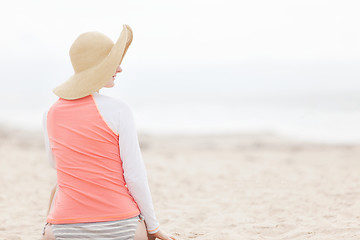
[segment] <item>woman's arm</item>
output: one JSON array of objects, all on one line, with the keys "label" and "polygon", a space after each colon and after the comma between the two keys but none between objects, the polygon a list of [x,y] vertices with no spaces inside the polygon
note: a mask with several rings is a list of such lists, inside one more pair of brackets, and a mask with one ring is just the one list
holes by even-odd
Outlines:
[{"label": "woman's arm", "polygon": [[54,187],[53,187],[51,192],[48,206],[47,215],[48,216],[52,205],[53,199],[57,189],[57,184],[55,184]]},{"label": "woman's arm", "polygon": [[139,144],[134,120],[132,112],[129,108],[125,108],[120,117],[119,144],[121,158],[123,162],[124,176],[129,191],[135,200],[143,216],[144,216],[149,240],[154,240],[157,238],[163,240],[177,240],[171,235],[169,235],[162,231],[156,218],[151,196],[150,189],[149,190],[147,175],[144,163],[142,157]]},{"label": "woman's arm", "polygon": [[[43,114],[43,124],[44,138],[45,150],[47,154],[48,160],[51,166],[51,167],[55,168],[55,159],[51,149],[47,131],[47,115],[48,111],[45,111]],[[56,183],[52,189],[50,196],[48,207],[47,215],[49,214],[52,204],[55,193],[56,191],[57,185]]]},{"label": "woman's arm", "polygon": [[53,154],[51,149],[49,140],[48,136],[47,127],[47,115],[48,111],[45,111],[43,114],[43,125],[44,139],[45,149],[48,159],[49,162],[51,167],[55,168],[55,158]]},{"label": "woman's arm", "polygon": [[159,231],[159,224],[156,218],[148,182],[146,170],[142,157],[138,140],[134,119],[133,114],[130,108],[127,106],[121,110],[119,133],[119,139],[120,155],[123,163],[124,175],[125,180],[130,193],[132,195],[145,219],[148,233],[153,234]]}]

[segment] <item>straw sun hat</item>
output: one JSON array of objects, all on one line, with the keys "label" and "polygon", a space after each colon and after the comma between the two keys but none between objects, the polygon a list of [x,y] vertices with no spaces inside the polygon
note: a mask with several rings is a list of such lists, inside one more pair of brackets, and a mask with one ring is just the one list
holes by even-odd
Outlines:
[{"label": "straw sun hat", "polygon": [[103,34],[98,32],[87,32],[79,35],[72,45],[69,52],[71,60],[75,73],[65,82],[53,89],[53,92],[59,97],[70,100],[81,98],[90,95],[104,86],[111,78],[114,74],[117,68],[121,63],[126,52],[132,41],[133,36],[131,28],[127,25],[123,24],[123,29],[115,45],[110,38]]}]

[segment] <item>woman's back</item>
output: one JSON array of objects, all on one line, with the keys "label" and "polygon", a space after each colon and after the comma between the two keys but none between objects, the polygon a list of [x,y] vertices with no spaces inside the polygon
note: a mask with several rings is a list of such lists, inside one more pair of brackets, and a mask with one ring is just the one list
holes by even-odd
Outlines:
[{"label": "woman's back", "polygon": [[[146,229],[151,238],[170,239],[161,229],[155,215],[145,167],[141,154],[132,112],[126,104],[119,100],[99,94],[99,89],[113,87],[116,74],[122,71],[120,64],[132,41],[133,36],[132,29],[124,23],[122,32],[115,43],[104,34],[97,32],[87,32],[79,35],[72,45],[69,52],[74,73],[68,80],[52,90],[59,98],[44,115],[44,133],[46,150],[52,166],[56,167],[58,178],[57,183],[58,189],[53,202],[53,194],[50,201],[50,211],[43,233],[45,240],[49,237],[60,239],[103,239],[106,234],[107,239],[121,239],[146,238]],[[50,230],[46,226],[52,226]]]},{"label": "woman's back", "polygon": [[[58,177],[58,191],[51,211],[48,217],[48,223],[71,223],[105,221],[117,220],[137,216],[140,212],[126,185],[123,174],[123,170],[119,147],[119,136],[115,129],[110,128],[111,120],[120,117],[121,110],[119,104],[114,105],[110,98],[96,94],[73,100],[67,100],[60,98],[49,110],[47,114],[47,126],[50,145],[55,158]],[[102,115],[97,104],[101,105]],[[98,98],[97,103],[94,97]],[[101,115],[106,116],[107,120]]]}]

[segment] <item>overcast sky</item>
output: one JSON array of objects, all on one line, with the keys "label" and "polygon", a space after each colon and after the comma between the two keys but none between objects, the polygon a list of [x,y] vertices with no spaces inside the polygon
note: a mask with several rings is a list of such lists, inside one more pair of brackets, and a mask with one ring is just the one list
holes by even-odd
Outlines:
[{"label": "overcast sky", "polygon": [[[360,2],[343,0],[334,1],[318,0],[271,0],[234,1],[226,0],[188,0],[176,1],[154,0],[129,1],[111,0],[98,1],[80,0],[69,0],[53,1],[49,0],[15,1],[5,3],[0,10],[0,18],[2,34],[0,41],[1,68],[3,80],[8,88],[19,82],[26,91],[31,85],[46,91],[68,78],[73,72],[68,53],[70,46],[79,34],[88,31],[101,31],[116,41],[125,23],[131,26],[134,32],[134,39],[122,67],[129,70],[129,76],[153,79],[163,77],[164,81],[171,75],[176,79],[177,74],[182,78],[197,77],[192,86],[195,90],[202,87],[208,78],[216,76],[221,82],[212,79],[215,89],[223,83],[227,85],[230,92],[237,88],[229,83],[244,80],[242,87],[246,90],[245,84],[259,84],[267,88],[285,89],[290,86],[289,81],[293,80],[292,86],[301,89],[296,85],[306,81],[306,89],[312,88],[309,84],[319,87],[344,88],[360,90],[359,72],[360,58]],[[256,82],[266,78],[266,84]],[[2,88],[2,94],[9,91]],[[201,69],[196,73],[192,74],[195,69]],[[5,81],[10,78],[17,81]]]},{"label": "overcast sky", "polygon": [[55,1],[48,0],[18,1],[9,1],[2,6],[0,15],[2,34],[1,43],[2,58],[7,57],[13,58],[22,57],[42,57],[67,58],[70,45],[81,32],[94,30],[103,32],[116,41],[124,22],[134,29],[134,54],[144,62],[181,63],[235,63],[239,60],[273,58],[277,59],[320,60],[342,59],[347,60],[359,60],[360,56],[360,5],[359,1],[340,0],[336,1],[316,0],[301,0],[297,1],[281,0],[223,1],[197,0],[167,1],[163,0],[141,1],[110,1],[69,0]]},{"label": "overcast sky", "polygon": [[[71,45],[78,35],[87,31],[100,31],[116,41],[122,29],[122,24],[130,24],[134,33],[133,42],[122,64],[124,71],[117,79],[115,88],[107,90],[110,95],[121,97],[136,108],[136,113],[141,114],[142,126],[152,122],[156,112],[153,107],[147,115],[141,111],[150,106],[160,106],[158,126],[186,117],[188,113],[184,109],[193,108],[201,127],[205,122],[211,125],[212,113],[227,109],[228,120],[243,127],[245,114],[251,123],[260,119],[256,114],[252,120],[251,112],[258,104],[278,106],[287,105],[287,111],[278,110],[280,114],[312,112],[308,119],[309,126],[305,124],[303,129],[296,121],[287,128],[314,131],[313,125],[317,122],[322,126],[325,118],[332,120],[328,128],[323,128],[323,132],[339,135],[342,130],[334,134],[341,120],[351,133],[358,125],[360,102],[360,1],[334,0],[187,0],[176,1],[156,0],[121,1],[115,0],[94,1],[90,0],[42,0],[22,1],[12,0],[3,3],[0,9],[1,36],[0,41],[0,70],[1,74],[0,105],[2,117],[10,122],[28,122],[32,119],[35,125],[41,122],[41,114],[57,97],[50,91],[73,74],[68,52]],[[201,101],[207,104],[207,113],[199,114],[197,104]],[[165,108],[167,117],[172,110],[174,118],[161,123]],[[278,127],[287,125],[275,118]],[[246,106],[250,109],[250,115],[243,111]],[[173,108],[164,107],[161,103],[168,104]],[[286,124],[294,120],[284,118]],[[174,102],[188,105],[179,105],[175,108]],[[268,126],[267,117],[261,117]],[[226,120],[215,120],[221,124]],[[327,114],[329,109],[334,112]],[[242,99],[247,94],[249,98]]]}]

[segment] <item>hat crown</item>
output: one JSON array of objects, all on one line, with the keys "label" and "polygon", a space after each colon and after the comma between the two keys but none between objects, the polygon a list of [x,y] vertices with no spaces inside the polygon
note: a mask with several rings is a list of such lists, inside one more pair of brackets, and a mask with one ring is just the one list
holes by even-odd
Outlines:
[{"label": "hat crown", "polygon": [[72,45],[69,52],[71,60],[75,73],[65,82],[53,89],[54,93],[61,98],[71,100],[82,98],[104,87],[114,74],[117,68],[121,63],[132,41],[133,37],[132,29],[128,25],[124,24],[120,35],[116,42],[114,43],[104,34],[97,32],[87,32],[79,35]]},{"label": "hat crown", "polygon": [[69,52],[72,65],[76,73],[80,72],[99,64],[102,60],[106,58],[114,45],[113,41],[105,35],[99,32],[87,32],[80,35],[74,42],[71,47]]}]

